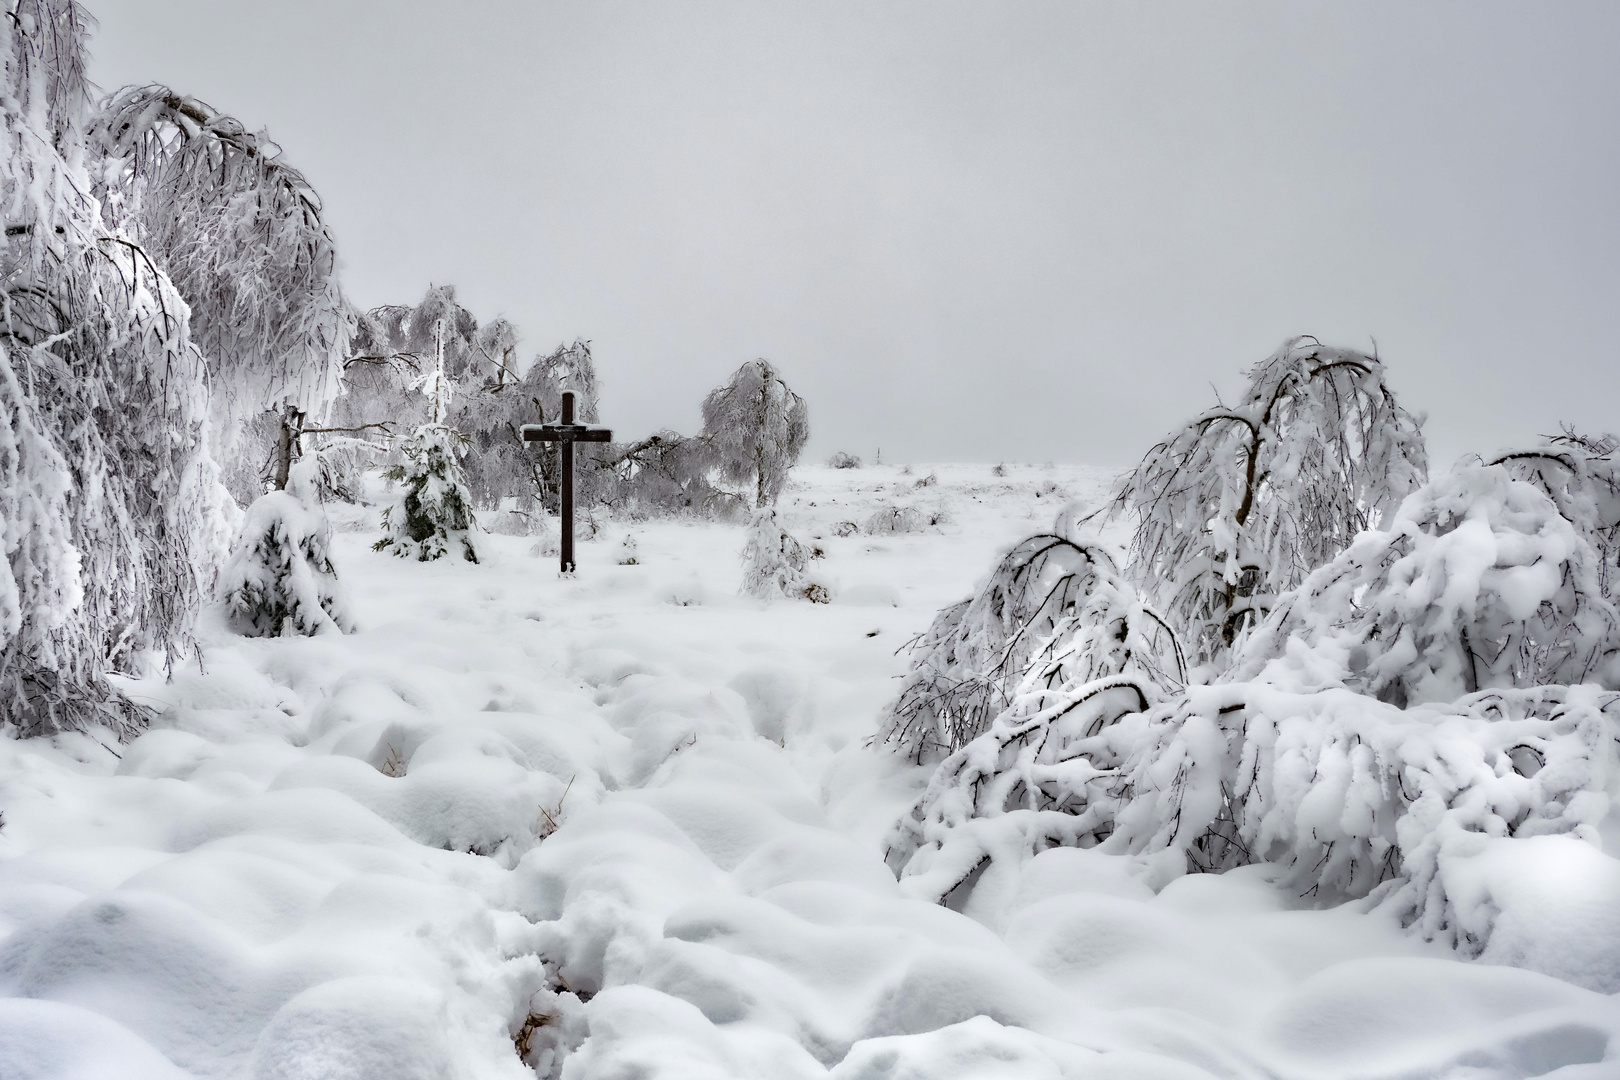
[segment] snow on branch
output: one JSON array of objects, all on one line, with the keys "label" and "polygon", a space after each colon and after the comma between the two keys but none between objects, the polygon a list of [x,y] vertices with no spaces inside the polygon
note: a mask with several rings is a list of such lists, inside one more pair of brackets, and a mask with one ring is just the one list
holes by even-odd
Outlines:
[{"label": "snow on branch", "polygon": [[1561,514],[1592,543],[1598,555],[1599,585],[1604,596],[1612,598],[1615,585],[1620,582],[1620,462],[1616,456],[1620,441],[1614,435],[1585,436],[1568,427],[1559,435],[1545,438],[1544,445],[1527,450],[1511,451],[1496,458],[1492,463],[1502,465],[1516,478],[1538,486],[1551,498]]},{"label": "snow on branch", "polygon": [[1287,596],[1234,660],[1232,680],[1259,679],[1305,689],[1338,685],[1397,704],[1450,701],[1482,689],[1599,682],[1620,689],[1620,614],[1602,593],[1597,552],[1543,490],[1498,466],[1464,466],[1424,487],[1405,501],[1384,530],[1369,530]]}]

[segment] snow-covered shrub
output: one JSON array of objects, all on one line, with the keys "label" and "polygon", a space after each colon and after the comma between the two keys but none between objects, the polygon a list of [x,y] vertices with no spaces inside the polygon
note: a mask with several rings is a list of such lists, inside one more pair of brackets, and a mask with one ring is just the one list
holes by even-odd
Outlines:
[{"label": "snow-covered shrub", "polygon": [[465,447],[459,433],[441,424],[422,425],[400,448],[404,461],[385,471],[384,475],[402,486],[397,501],[383,512],[383,524],[386,534],[373,545],[375,551],[389,551],[397,556],[426,562],[450,555],[472,562],[480,561],[476,536],[479,528],[458,460]]},{"label": "snow-covered shrub", "polygon": [[[911,893],[939,900],[1055,844],[1090,846],[1143,860],[1155,882],[1264,860],[1283,868],[1293,889],[1327,903],[1368,896],[1393,906],[1406,922],[1472,956],[1485,948],[1496,912],[1472,860],[1494,842],[1562,833],[1593,844],[1620,786],[1620,618],[1597,590],[1597,554],[1542,490],[1494,466],[1469,466],[1432,482],[1407,498],[1382,530],[1368,531],[1288,595],[1244,644],[1220,682],[1181,689],[1109,672],[1118,662],[1026,667],[1021,687],[985,733],[948,757],[891,838],[889,854]],[[1097,644],[1120,640],[1104,626],[1076,654],[1103,655]]]},{"label": "snow-covered shrub", "polygon": [[[1143,728],[1143,711],[1160,699],[1156,683],[1139,672],[1087,679],[1077,673],[1098,667],[1093,655],[1067,673],[1040,664],[1028,672],[1011,705],[991,722],[988,730],[945,758],[934,772],[925,791],[889,836],[886,857],[911,894],[939,902],[995,861],[1004,869],[1015,869],[1039,852],[1056,845],[1092,847],[1114,831],[1114,818],[1129,789],[1120,772]],[[1073,658],[1086,653],[1084,643],[1074,642],[1068,651]]]},{"label": "snow-covered shrub", "polygon": [[774,508],[766,506],[756,509],[751,517],[742,554],[744,572],[741,590],[744,595],[765,599],[781,596],[797,596],[809,561],[802,544],[782,527]]},{"label": "snow-covered shrub", "polygon": [[1367,531],[1284,599],[1233,661],[1232,679],[1260,679],[1301,689],[1339,685],[1398,705],[1455,700],[1478,690],[1598,681],[1610,689],[1620,688],[1620,614],[1601,592],[1599,555],[1542,489],[1497,466],[1465,466],[1427,485],[1404,501],[1385,529]]},{"label": "snow-covered shrub", "polygon": [[634,533],[626,533],[621,542],[617,561],[619,565],[639,565],[638,546]]},{"label": "snow-covered shrub", "polygon": [[713,455],[712,461],[724,482],[751,487],[755,508],[775,502],[808,437],[807,407],[802,399],[790,390],[774,366],[761,358],[741,365],[727,384],[708,393],[702,404],[703,428],[701,437]]},{"label": "snow-covered shrub", "polygon": [[942,762],[924,794],[891,834],[888,856],[910,894],[940,901],[972,879],[1017,867],[1051,845],[1082,846],[1145,859],[1155,885],[1187,872],[1216,872],[1263,859],[1284,869],[1289,886],[1326,904],[1370,896],[1394,906],[1406,922],[1473,955],[1485,946],[1494,912],[1478,900],[1466,862],[1486,839],[1565,834],[1593,844],[1620,783],[1620,694],[1585,686],[1483,691],[1450,703],[1399,708],[1340,688],[1302,693],[1255,682],[1197,686],[1150,709],[1137,681],[1114,677],[1056,696],[1043,710],[1003,713],[987,733]]},{"label": "snow-covered shrub", "polygon": [[993,719],[1017,705],[1023,712],[1040,713],[1047,695],[1064,686],[1067,694],[1098,678],[1128,674],[1154,695],[1185,680],[1179,645],[1159,617],[1141,603],[1105,549],[1094,543],[1043,534],[1023,540],[1004,556],[974,596],[942,610],[927,632],[913,642],[910,669],[880,737],[899,745],[918,762],[960,750],[987,731]]},{"label": "snow-covered shrub", "polygon": [[923,532],[928,520],[913,507],[889,506],[878,509],[867,518],[863,531],[869,535],[896,535]]},{"label": "snow-covered shrub", "polygon": [[862,461],[858,456],[842,451],[837,451],[828,460],[829,467],[836,469],[858,469],[862,467]]},{"label": "snow-covered shrub", "polygon": [[741,591],[743,595],[764,599],[784,597],[827,603],[831,598],[831,591],[827,584],[807,575],[808,554],[804,546],[781,525],[774,508],[763,505],[755,510],[750,521],[742,554],[744,569]]},{"label": "snow-covered shrub", "polygon": [[1293,338],[1248,373],[1249,383],[1239,404],[1207,410],[1154,446],[1118,487],[1113,507],[1136,517],[1129,572],[1144,593],[1174,624],[1198,663],[1220,663],[1239,634],[1262,619],[1278,595],[1298,585],[1310,571],[1346,547],[1359,531],[1374,525],[1425,478],[1427,465],[1419,420],[1397,404],[1379,359],[1354,351],[1324,347],[1312,338]]},{"label": "snow-covered shrub", "polygon": [[315,488],[315,460],[307,459],[293,467],[287,489],[264,494],[247,509],[234,552],[221,573],[218,589],[233,629],[246,636],[311,636],[325,632],[348,632],[354,629],[343,590],[330,559],[331,528]]}]

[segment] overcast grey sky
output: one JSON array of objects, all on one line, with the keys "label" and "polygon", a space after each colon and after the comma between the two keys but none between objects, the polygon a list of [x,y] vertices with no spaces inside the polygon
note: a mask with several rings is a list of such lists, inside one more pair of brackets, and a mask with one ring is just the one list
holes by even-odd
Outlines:
[{"label": "overcast grey sky", "polygon": [[322,194],[344,258],[346,288],[361,305],[416,301],[430,283],[450,283],[481,320],[502,313],[518,324],[529,353],[578,336],[592,340],[603,386],[603,419],[627,437],[667,426],[694,432],[701,396],[747,358],[770,357],[810,403],[814,457],[840,448],[889,460],[1132,461],[1173,424],[1239,386],[1239,372],[1297,332],[1379,351],[1405,404],[1425,412],[1435,460],[1528,440],[1566,420],[1596,430],[1620,430],[1620,260],[1620,4],[1430,3],[1289,4],[436,2],[85,0],[100,20],[91,75],[104,88],[159,80],[269,131]]}]

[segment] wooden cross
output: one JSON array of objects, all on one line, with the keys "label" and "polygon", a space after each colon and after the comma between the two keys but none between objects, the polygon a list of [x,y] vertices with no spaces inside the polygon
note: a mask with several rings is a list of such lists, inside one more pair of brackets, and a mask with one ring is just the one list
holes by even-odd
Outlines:
[{"label": "wooden cross", "polygon": [[564,391],[562,398],[560,424],[524,424],[520,431],[525,442],[557,442],[561,444],[561,501],[560,572],[565,575],[573,574],[575,567],[573,552],[573,470],[575,442],[608,442],[611,438],[611,430],[600,426],[576,424],[574,420],[574,393]]}]

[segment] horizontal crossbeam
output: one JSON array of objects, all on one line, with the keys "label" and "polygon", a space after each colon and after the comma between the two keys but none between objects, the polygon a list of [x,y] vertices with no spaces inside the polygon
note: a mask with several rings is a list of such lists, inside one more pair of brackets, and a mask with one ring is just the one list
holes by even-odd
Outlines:
[{"label": "horizontal crossbeam", "polygon": [[521,432],[524,442],[611,442],[611,430],[603,427],[583,425],[522,425]]}]

